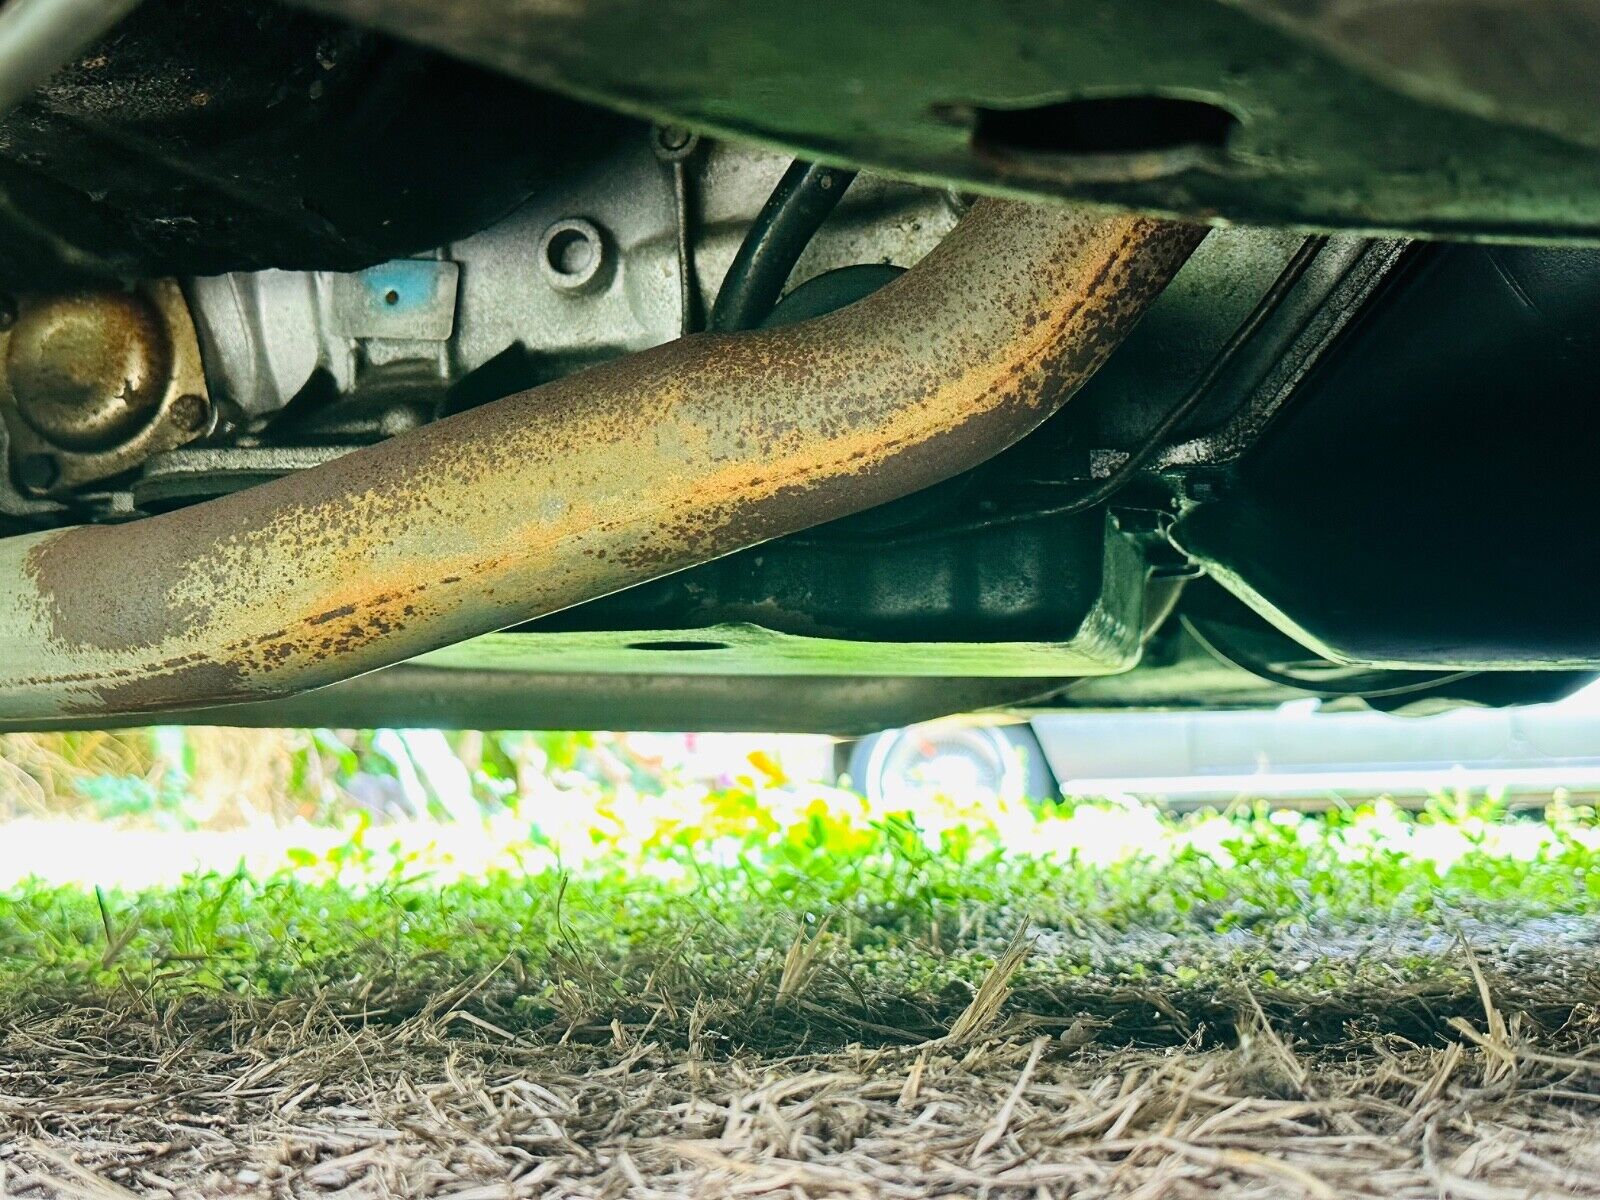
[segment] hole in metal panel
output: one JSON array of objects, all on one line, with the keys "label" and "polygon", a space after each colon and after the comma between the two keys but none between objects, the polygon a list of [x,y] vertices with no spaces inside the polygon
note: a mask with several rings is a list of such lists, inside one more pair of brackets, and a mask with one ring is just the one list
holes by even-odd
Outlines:
[{"label": "hole in metal panel", "polygon": [[1224,150],[1240,120],[1225,108],[1207,102],[1154,95],[1075,99],[1036,107],[1013,109],[973,108],[973,144],[984,150],[1071,156],[1143,154],[1189,149]]}]

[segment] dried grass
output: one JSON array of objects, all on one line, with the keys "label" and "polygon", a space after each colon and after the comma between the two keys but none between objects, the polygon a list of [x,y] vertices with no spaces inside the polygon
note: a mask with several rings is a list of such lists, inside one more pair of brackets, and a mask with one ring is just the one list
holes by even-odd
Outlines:
[{"label": "dried grass", "polygon": [[1479,1019],[1443,1018],[1426,1038],[1370,1032],[1294,1040],[1251,999],[1232,1034],[1143,1047],[1102,1044],[1100,1025],[1043,1037],[1017,1014],[1000,1021],[992,1001],[1016,967],[1007,951],[964,1034],[916,1044],[856,1044],[818,1053],[792,1053],[795,1044],[718,1050],[712,1028],[730,1001],[715,997],[633,1024],[592,1011],[583,1021],[521,1031],[494,1006],[471,1012],[497,987],[504,1002],[516,981],[482,975],[430,996],[368,993],[368,1005],[337,1008],[329,995],[272,1002],[197,995],[179,1003],[136,992],[98,1001],[43,998],[0,1029],[0,1195],[10,1198],[415,1197],[497,1200],[519,1197],[1129,1197],[1382,1197],[1386,1200],[1512,1200],[1600,1196],[1600,1059],[1592,1056],[1600,1022],[1593,999],[1573,995],[1559,1028],[1543,1029],[1493,997],[1520,993],[1470,960],[1484,1006]]}]

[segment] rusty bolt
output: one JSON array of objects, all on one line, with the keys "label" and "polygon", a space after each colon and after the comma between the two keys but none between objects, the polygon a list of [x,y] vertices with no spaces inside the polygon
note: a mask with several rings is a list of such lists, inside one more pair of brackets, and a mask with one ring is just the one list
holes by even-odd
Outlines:
[{"label": "rusty bolt", "polygon": [[177,427],[187,433],[195,434],[204,430],[210,422],[211,408],[209,400],[205,397],[197,394],[190,393],[179,396],[173,403],[170,412],[172,420]]},{"label": "rusty bolt", "polygon": [[24,492],[34,495],[46,494],[56,484],[60,476],[59,466],[54,456],[46,453],[34,453],[23,456],[16,466],[16,477],[18,485]]}]

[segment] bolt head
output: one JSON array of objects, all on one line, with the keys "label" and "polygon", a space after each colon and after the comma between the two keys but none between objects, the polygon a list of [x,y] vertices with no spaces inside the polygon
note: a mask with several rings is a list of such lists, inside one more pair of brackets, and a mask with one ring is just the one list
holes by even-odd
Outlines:
[{"label": "bolt head", "polygon": [[658,157],[669,162],[679,161],[691,155],[698,146],[699,136],[682,126],[668,125],[657,127],[653,132],[654,148]]},{"label": "bolt head", "polygon": [[172,404],[170,415],[175,426],[186,433],[197,434],[203,431],[210,423],[212,409],[209,401],[206,397],[196,394],[188,393],[178,397]]},{"label": "bolt head", "polygon": [[44,453],[34,453],[23,456],[16,465],[15,472],[18,486],[28,494],[43,495],[53,488],[60,478],[59,466],[54,456]]}]

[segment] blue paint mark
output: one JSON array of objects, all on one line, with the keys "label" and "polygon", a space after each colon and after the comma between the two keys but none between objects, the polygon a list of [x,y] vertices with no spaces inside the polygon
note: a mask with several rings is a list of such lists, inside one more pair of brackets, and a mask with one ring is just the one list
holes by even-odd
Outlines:
[{"label": "blue paint mark", "polygon": [[435,261],[413,260],[395,260],[360,272],[366,302],[375,313],[403,314],[429,307],[433,302],[439,287],[442,264]]}]

